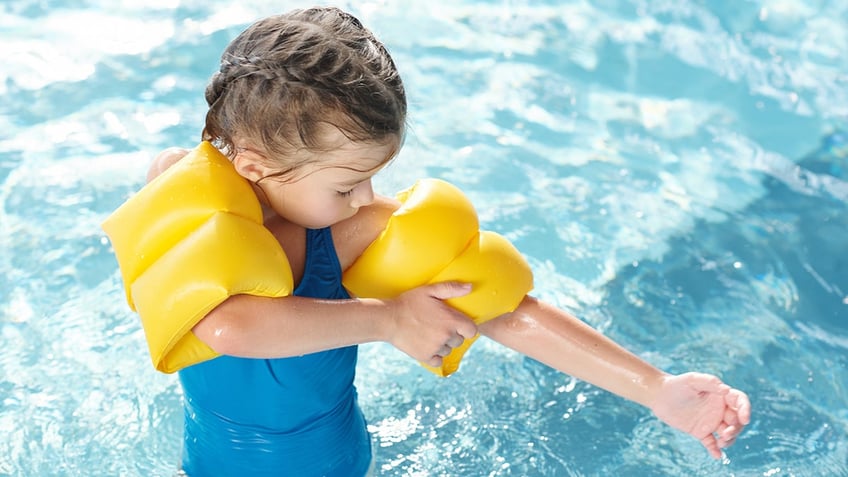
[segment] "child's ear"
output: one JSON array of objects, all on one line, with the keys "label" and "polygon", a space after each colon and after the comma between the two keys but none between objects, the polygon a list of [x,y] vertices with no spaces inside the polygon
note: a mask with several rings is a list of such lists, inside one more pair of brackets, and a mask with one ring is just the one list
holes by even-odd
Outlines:
[{"label": "child's ear", "polygon": [[270,173],[269,168],[262,163],[255,155],[252,151],[242,151],[237,154],[233,160],[233,164],[237,172],[242,176],[252,182],[256,182],[265,177]]}]

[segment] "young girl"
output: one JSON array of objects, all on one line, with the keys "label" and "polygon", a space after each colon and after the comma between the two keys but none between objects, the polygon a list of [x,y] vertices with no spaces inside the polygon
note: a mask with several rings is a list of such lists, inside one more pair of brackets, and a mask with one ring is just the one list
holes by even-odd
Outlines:
[{"label": "young girl", "polygon": [[[185,428],[182,468],[190,477],[238,475],[364,476],[373,463],[369,438],[353,384],[358,344],[384,340],[421,362],[438,367],[453,348],[479,333],[557,369],[648,407],[659,419],[699,440],[716,459],[749,422],[750,408],[747,396],[710,375],[691,373],[673,376],[654,368],[566,312],[527,295],[514,310],[479,325],[444,302],[471,292],[468,284],[451,281],[416,287],[392,299],[352,298],[342,283],[342,274],[382,232],[399,202],[373,193],[371,179],[397,154],[403,140],[406,106],[404,88],[393,61],[384,46],[352,16],[335,8],[315,8],[263,19],[249,27],[228,46],[205,94],[209,105],[203,136],[228,157],[238,174],[249,181],[262,205],[264,225],[282,246],[290,264],[295,287],[293,296],[271,298],[238,293],[220,303],[191,329],[196,337],[221,356],[181,370],[179,376],[184,390]],[[184,149],[164,150],[151,165],[149,181],[185,156]]]}]

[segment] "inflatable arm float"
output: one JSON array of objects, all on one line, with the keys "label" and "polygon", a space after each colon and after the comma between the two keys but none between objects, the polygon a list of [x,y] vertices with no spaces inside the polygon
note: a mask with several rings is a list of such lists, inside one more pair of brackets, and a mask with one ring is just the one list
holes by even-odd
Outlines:
[{"label": "inflatable arm float", "polygon": [[105,220],[102,226],[112,243],[121,271],[128,304],[141,318],[153,364],[157,370],[167,373],[216,357],[216,353],[192,333],[191,329],[211,310],[232,295],[241,294],[275,297],[289,295],[292,290],[292,273],[285,254],[275,238],[263,225],[261,207],[249,183],[236,172],[229,160],[208,142],[204,142],[149,183]]},{"label": "inflatable arm float", "polygon": [[[280,244],[263,225],[261,207],[249,183],[237,173],[228,159],[206,141],[137,192],[101,224],[111,241],[118,260],[129,306],[140,315],[154,368],[167,374],[218,356],[216,352],[196,337],[191,330],[204,316],[230,296],[240,294],[273,297],[289,296],[293,289],[292,271]],[[523,257],[505,238],[493,232],[480,231],[475,209],[459,189],[443,181],[427,178],[397,196],[403,205],[392,215],[385,230],[344,273],[343,284],[356,297],[391,298],[417,286],[444,281],[459,281],[473,284],[471,294],[445,301],[480,323],[514,310],[532,286],[532,275]],[[457,371],[459,362],[476,337],[467,340],[444,359],[441,368],[425,367],[441,377]]]},{"label": "inflatable arm float", "polygon": [[[468,315],[477,325],[514,310],[533,286],[532,272],[522,255],[502,235],[489,231],[480,231],[477,215],[470,201],[458,188],[444,181],[433,179],[422,179],[411,188],[397,194],[402,205],[391,217],[382,233],[344,274],[343,285],[357,297],[392,298],[407,290],[426,284],[448,281],[470,282],[473,290],[467,295],[446,300],[448,304]],[[422,363],[425,368],[440,376],[447,376],[457,370],[464,354],[478,336],[466,340],[445,358],[441,367],[435,368]]]}]

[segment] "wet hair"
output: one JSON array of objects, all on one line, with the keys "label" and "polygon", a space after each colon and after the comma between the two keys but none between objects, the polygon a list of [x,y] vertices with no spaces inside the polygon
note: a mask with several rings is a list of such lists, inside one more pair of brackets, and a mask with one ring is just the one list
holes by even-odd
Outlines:
[{"label": "wet hair", "polygon": [[[293,11],[257,21],[234,39],[222,54],[220,68],[211,78],[205,93],[209,107],[202,136],[230,156],[236,153],[235,137],[244,138],[270,158],[292,157],[292,153],[303,149],[315,153],[329,150],[333,146],[321,143],[328,126],[336,128],[353,142],[371,142],[402,141],[407,111],[405,91],[395,64],[384,45],[352,15],[336,8],[328,7]],[[309,160],[300,159],[302,163],[279,164],[283,169],[279,175],[294,171]]]}]

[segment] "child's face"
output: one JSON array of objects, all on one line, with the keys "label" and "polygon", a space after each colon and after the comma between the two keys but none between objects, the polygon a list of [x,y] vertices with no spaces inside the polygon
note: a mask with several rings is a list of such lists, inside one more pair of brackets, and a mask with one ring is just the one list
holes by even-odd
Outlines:
[{"label": "child's face", "polygon": [[268,205],[280,216],[303,227],[315,229],[330,226],[353,216],[362,207],[371,204],[374,199],[371,178],[386,164],[388,159],[396,153],[398,145],[396,141],[389,141],[384,144],[351,142],[341,132],[335,131],[335,135],[325,143],[333,146],[329,152],[321,153],[316,162],[305,167],[292,179],[284,180],[271,177],[259,183]]}]

